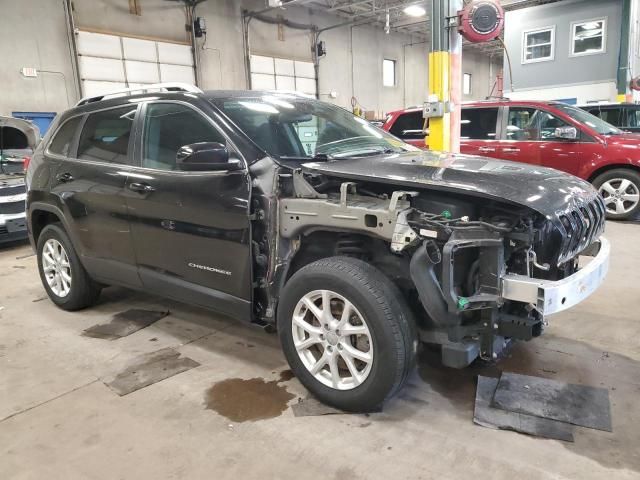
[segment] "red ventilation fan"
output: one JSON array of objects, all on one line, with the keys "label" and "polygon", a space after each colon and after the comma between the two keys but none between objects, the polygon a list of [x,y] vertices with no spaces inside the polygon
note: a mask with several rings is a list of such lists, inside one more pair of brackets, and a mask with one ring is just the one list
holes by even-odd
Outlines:
[{"label": "red ventilation fan", "polygon": [[635,91],[640,91],[640,77],[636,77],[632,79],[630,83],[630,88]]},{"label": "red ventilation fan", "polygon": [[458,30],[462,36],[472,43],[478,43],[490,41],[499,36],[503,29],[504,25],[504,11],[500,4],[496,1],[490,0],[471,0],[462,10],[458,12]]}]

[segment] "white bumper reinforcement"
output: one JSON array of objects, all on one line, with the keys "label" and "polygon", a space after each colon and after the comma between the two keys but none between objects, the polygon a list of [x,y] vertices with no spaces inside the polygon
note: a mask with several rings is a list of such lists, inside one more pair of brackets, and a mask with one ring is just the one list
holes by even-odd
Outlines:
[{"label": "white bumper reinforcement", "polygon": [[532,278],[521,275],[508,274],[503,277],[502,288],[502,298],[531,304],[543,315],[550,315],[568,309],[584,300],[598,288],[603,282],[608,270],[610,253],[610,243],[602,236],[599,240],[600,246],[597,254],[589,263],[572,275],[562,280],[554,281]]}]

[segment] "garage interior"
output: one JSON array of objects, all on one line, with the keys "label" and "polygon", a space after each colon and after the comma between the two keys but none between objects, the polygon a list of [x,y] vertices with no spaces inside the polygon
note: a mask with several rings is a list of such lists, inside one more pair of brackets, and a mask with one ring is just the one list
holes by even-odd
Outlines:
[{"label": "garage interior", "polygon": [[[41,284],[36,252],[26,237],[0,244],[0,479],[303,478],[368,479],[393,477],[415,479],[480,477],[488,474],[497,479],[640,479],[640,328],[636,312],[640,311],[640,260],[635,243],[640,215],[624,220],[607,220],[604,234],[612,246],[608,273],[601,287],[577,306],[549,317],[542,337],[516,343],[498,361],[477,360],[464,369],[446,367],[434,347],[420,346],[416,365],[402,390],[374,413],[347,413],[319,404],[292,373],[273,328],[250,325],[200,307],[117,286],[105,288],[94,307],[70,313],[56,307]],[[35,125],[46,142],[56,127],[55,118],[83,99],[160,84],[194,85],[203,90],[261,90],[294,92],[336,105],[383,129],[392,112],[418,112],[419,125],[400,139],[427,149],[464,152],[464,117],[460,135],[462,102],[503,101],[560,102],[577,106],[634,105],[640,100],[639,0],[501,0],[504,28],[497,38],[476,43],[455,33],[457,17],[443,12],[470,3],[456,0],[241,0],[0,0],[1,116],[24,119]],[[510,431],[518,428],[484,428],[474,421],[478,376],[496,378],[507,372],[607,390],[612,431],[576,427],[569,442]],[[584,56],[574,38],[582,20],[597,24],[602,18],[602,45]],[[460,56],[461,63],[436,74],[432,54],[441,49]],[[436,49],[433,42],[456,37],[456,41]],[[622,125],[600,116],[629,133],[636,124]],[[540,43],[528,44],[529,36],[542,32]],[[527,46],[535,47],[536,58],[528,58]],[[609,167],[584,179],[593,181]],[[576,59],[591,62],[584,67],[573,63]],[[626,192],[617,191],[612,207]],[[317,133],[307,133],[315,146]],[[437,41],[433,24],[442,30]]]}]

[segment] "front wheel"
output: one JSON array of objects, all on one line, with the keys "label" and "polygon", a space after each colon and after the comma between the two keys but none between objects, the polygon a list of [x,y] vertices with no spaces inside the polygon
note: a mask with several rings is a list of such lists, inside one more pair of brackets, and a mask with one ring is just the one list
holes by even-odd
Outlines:
[{"label": "front wheel", "polygon": [[640,211],[640,174],[635,171],[627,169],[615,169],[606,172],[595,179],[593,183],[603,198],[607,214],[607,218],[615,220],[626,220],[635,217]]},{"label": "front wheel", "polygon": [[402,296],[394,284],[377,269],[359,260],[347,257],[332,257],[309,264],[294,274],[284,287],[278,309],[278,329],[284,353],[295,375],[308,390],[323,402],[342,410],[364,412],[374,410],[400,389],[414,365],[417,343],[412,316]]}]

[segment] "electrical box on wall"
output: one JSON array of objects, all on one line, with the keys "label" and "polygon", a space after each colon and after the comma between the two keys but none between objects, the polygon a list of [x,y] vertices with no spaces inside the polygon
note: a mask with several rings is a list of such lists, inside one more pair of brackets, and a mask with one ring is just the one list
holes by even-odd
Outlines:
[{"label": "electrical box on wall", "polygon": [[205,19],[202,17],[197,17],[194,21],[194,33],[195,37],[199,38],[206,34],[206,26]]}]

